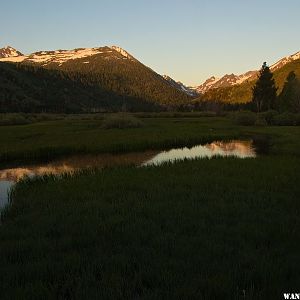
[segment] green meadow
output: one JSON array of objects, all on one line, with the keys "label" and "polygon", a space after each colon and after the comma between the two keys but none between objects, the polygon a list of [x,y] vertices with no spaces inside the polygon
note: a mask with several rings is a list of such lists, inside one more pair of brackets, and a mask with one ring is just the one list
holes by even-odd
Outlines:
[{"label": "green meadow", "polygon": [[77,153],[117,153],[196,145],[216,140],[253,139],[262,151],[257,157],[244,159],[228,158],[199,159],[146,167],[127,166],[95,170],[84,170],[73,175],[51,176],[21,180],[11,192],[11,204],[2,211],[0,230],[0,281],[1,299],[282,299],[284,292],[296,292],[300,284],[300,184],[300,126],[238,126],[228,117],[182,115],[178,116],[139,116],[140,123],[134,128],[107,128],[103,126],[103,118],[73,118],[46,120],[23,125],[0,126],[0,161],[3,166],[20,162],[50,159]]},{"label": "green meadow", "polygon": [[66,119],[34,123],[26,125],[0,126],[0,134],[1,138],[0,151],[0,161],[10,161],[19,159],[24,160],[32,160],[53,158],[64,155],[82,153],[115,153],[137,151],[142,151],[150,149],[163,149],[178,146],[192,145],[203,142],[212,141],[216,139],[230,139],[239,136],[241,129],[235,127],[230,120],[223,118],[212,118],[207,117],[201,118],[187,118],[183,117],[177,118],[140,118],[142,126],[136,128],[114,129],[109,129],[103,128],[103,116],[96,119],[86,117],[86,119]]},{"label": "green meadow", "polygon": [[22,125],[0,126],[1,141],[0,146],[0,163],[4,163],[44,160],[72,154],[99,153],[119,153],[157,149],[167,149],[172,147],[191,146],[197,144],[211,142],[215,140],[248,139],[258,136],[272,137],[275,153],[277,147],[288,148],[290,152],[298,153],[298,148],[294,145],[300,145],[297,135],[300,131],[298,126],[240,126],[235,124],[230,117],[204,116],[200,113],[162,114],[141,114],[137,116],[141,124],[136,128],[126,128],[122,129],[114,128],[109,129],[103,127],[103,123],[106,117],[102,115],[92,115],[74,116],[57,119],[54,116],[52,121],[44,120]]}]

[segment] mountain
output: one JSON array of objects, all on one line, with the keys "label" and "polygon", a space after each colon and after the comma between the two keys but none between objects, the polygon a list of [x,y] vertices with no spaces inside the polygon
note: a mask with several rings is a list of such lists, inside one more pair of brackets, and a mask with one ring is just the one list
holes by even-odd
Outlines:
[{"label": "mountain", "polygon": [[[229,103],[246,103],[251,101],[252,95],[252,88],[255,84],[257,78],[258,70],[252,76],[238,84],[223,87],[215,88],[210,89],[199,98],[199,100],[205,100],[209,101],[213,100],[218,101]],[[294,71],[297,77],[300,78],[300,52],[295,54],[284,58],[279,61],[271,66],[270,68],[273,73],[275,83],[278,88],[277,93],[279,94],[282,90],[285,81],[288,75],[292,71]]]},{"label": "mountain", "polygon": [[79,48],[72,50],[41,51],[26,55],[21,54],[0,58],[0,111],[17,111],[21,106],[21,111],[25,110],[63,112],[78,112],[122,110],[160,110],[190,103],[191,97],[171,84],[160,75],[141,63],[125,50],[116,46],[109,46],[92,48]]},{"label": "mountain", "polygon": [[[1,61],[9,62],[13,62],[34,63],[39,64],[44,67],[53,68],[62,67],[62,65],[70,60],[73,60],[81,58],[87,58],[99,54],[106,55],[105,59],[126,59],[137,62],[135,58],[125,50],[120,47],[116,46],[111,47],[93,48],[80,48],[72,50],[41,51],[33,53],[29,55],[23,55],[18,51],[19,55],[15,55],[5,56]],[[172,86],[190,96],[196,96],[197,94],[193,89],[186,87],[182,82],[177,82],[167,75],[161,76]],[[115,51],[122,55],[123,57],[108,55],[111,52]],[[86,61],[82,63],[90,63]]]},{"label": "mountain", "polygon": [[4,58],[13,57],[22,56],[23,54],[10,46],[6,46],[8,47],[1,48],[0,51],[0,58]]},{"label": "mountain", "polygon": [[274,64],[270,67],[271,71],[275,72],[274,71],[281,68],[287,64],[296,60],[300,59],[300,51],[292,55],[288,56],[285,57],[280,60]]},{"label": "mountain", "polygon": [[[200,94],[204,94],[213,89],[226,88],[241,84],[245,82],[255,80],[259,71],[255,70],[253,71],[249,71],[243,74],[239,75],[231,74],[227,74],[220,78],[212,77],[208,79],[200,85],[193,88]],[[277,70],[283,67],[287,64],[300,58],[300,51],[292,55],[284,57],[274,64],[270,66],[271,72]]]},{"label": "mountain", "polygon": [[[74,62],[76,60],[85,58],[88,59],[96,55],[100,55],[101,53],[101,58],[110,60],[113,59],[117,60],[122,59],[133,61],[137,61],[135,58],[122,48],[115,46],[110,47],[106,47],[84,48],[78,48],[71,50],[40,51],[27,55],[19,54],[21,55],[11,55],[4,57],[0,60],[2,62],[8,62],[38,64],[44,67],[48,66],[54,68],[62,67],[63,69],[63,64],[70,62]],[[81,63],[88,63],[88,61],[78,61]],[[16,52],[21,53],[19,52],[14,49]]]},{"label": "mountain", "polygon": [[163,78],[171,85],[180,91],[181,91],[192,97],[194,97],[198,96],[198,94],[193,88],[185,86],[182,82],[178,81],[176,81],[167,75],[163,75]]},{"label": "mountain", "polygon": [[207,92],[211,89],[213,89],[231,86],[242,83],[243,82],[247,80],[253,76],[258,72],[254,71],[248,71],[247,73],[239,75],[231,74],[227,74],[220,78],[213,76],[208,79],[203,83],[197,87],[193,88],[199,93],[197,94],[203,94]]}]

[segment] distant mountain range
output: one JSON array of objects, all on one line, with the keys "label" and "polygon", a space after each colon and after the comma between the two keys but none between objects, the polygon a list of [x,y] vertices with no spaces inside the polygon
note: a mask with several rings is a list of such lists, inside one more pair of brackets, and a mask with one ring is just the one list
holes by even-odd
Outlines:
[{"label": "distant mountain range", "polygon": [[[254,80],[257,78],[258,70],[248,71],[246,73],[239,75],[231,74],[227,74],[220,78],[213,76],[209,78],[204,82],[200,85],[193,88],[195,90],[200,94],[204,94],[212,89],[224,88],[239,85],[245,82]],[[292,55],[284,57],[274,64],[270,66],[271,71],[273,72],[283,67],[287,64],[296,60],[300,59],[300,51]]]},{"label": "distant mountain range", "polygon": [[[231,74],[227,74],[219,78],[214,76],[210,77],[198,86],[193,87],[184,85],[181,81],[176,81],[167,75],[163,75],[164,78],[169,81],[171,85],[193,97],[198,97],[201,95],[215,93],[218,91],[235,86],[239,86],[248,82],[252,82],[256,80],[259,70],[252,70],[239,75]],[[300,51],[292,55],[288,56],[281,59],[277,62],[270,66],[271,71],[274,72],[282,68],[286,65],[300,59]]]},{"label": "distant mountain range", "polygon": [[[211,77],[197,87],[188,87],[166,75],[162,76],[140,62],[133,56],[119,46],[87,48],[80,48],[69,50],[41,51],[26,55],[12,47],[8,46],[0,50],[0,112],[11,111],[79,112],[127,110],[131,111],[173,109],[182,106],[188,106],[198,101],[209,100],[215,100],[230,103],[243,103],[251,100],[251,89],[257,78],[258,70],[249,71],[241,75],[227,74],[220,78]],[[289,72],[294,70],[300,78],[300,51],[292,55],[284,57],[270,67],[273,72],[276,83],[280,91]]]},{"label": "distant mountain range", "polygon": [[[259,71],[251,71],[239,76],[232,75],[232,82],[226,81],[227,75],[222,78],[225,80],[220,80],[213,84],[213,87],[207,89],[203,94],[199,95],[199,100],[202,101],[204,100],[209,101],[216,101],[228,103],[246,103],[251,101],[252,95],[252,88],[256,82]],[[283,58],[274,64],[270,66],[277,88],[278,88],[277,93],[279,94],[282,90],[284,84],[288,75],[292,71],[294,71],[297,77],[300,78],[300,52]],[[224,84],[220,83],[224,82]]]},{"label": "distant mountain range", "polygon": [[1,56],[0,61],[0,111],[14,111],[18,110],[25,111],[31,110],[40,111],[82,111],[87,112],[92,111],[133,110],[159,110],[189,104],[192,98],[189,94],[140,62],[122,48],[116,46],[106,47],[80,48],[72,50],[40,51],[28,55],[24,55],[12,47],[0,49]]},{"label": "distant mountain range", "polygon": [[206,80],[205,82],[198,86],[194,88],[197,93],[200,94],[204,94],[210,90],[213,89],[231,86],[235,85],[240,84],[245,81],[248,80],[253,77],[257,74],[257,71],[249,71],[244,74],[239,75],[231,74],[227,74],[220,78],[213,76]]}]

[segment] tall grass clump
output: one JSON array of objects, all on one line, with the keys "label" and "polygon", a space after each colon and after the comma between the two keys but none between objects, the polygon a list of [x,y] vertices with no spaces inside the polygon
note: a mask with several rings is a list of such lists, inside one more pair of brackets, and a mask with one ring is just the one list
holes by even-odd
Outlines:
[{"label": "tall grass clump", "polygon": [[300,125],[300,114],[295,114],[287,112],[276,115],[274,118],[274,122],[273,120],[274,125],[281,126],[295,126]]},{"label": "tall grass clump", "polygon": [[267,126],[268,124],[266,120],[263,116],[258,116],[254,124],[256,126]]},{"label": "tall grass clump", "polygon": [[255,113],[254,112],[246,111],[242,111],[240,112],[236,112],[232,114],[232,118],[233,118],[235,124],[239,125],[248,126],[253,126],[255,123],[257,119],[257,117]]},{"label": "tall grass clump", "polygon": [[274,125],[274,120],[275,118],[278,114],[279,113],[275,110],[270,110],[263,112],[259,113],[259,118],[262,118],[266,120],[264,121],[266,121],[268,125]]},{"label": "tall grass clump", "polygon": [[15,113],[17,114],[0,114],[0,126],[17,125],[22,125],[31,123],[29,119],[27,118],[25,114],[19,114]]},{"label": "tall grass clump", "polygon": [[175,112],[170,111],[166,111],[164,112],[140,112],[134,113],[134,115],[140,118],[189,118],[208,117],[216,117],[217,115],[216,113],[211,111],[183,112],[173,111]]},{"label": "tall grass clump", "polygon": [[102,124],[102,128],[107,129],[119,129],[134,128],[138,128],[143,126],[143,122],[137,118],[129,114],[123,113],[119,113],[117,114],[113,114],[109,115],[103,120]]},{"label": "tall grass clump", "polygon": [[1,113],[0,116],[0,126],[20,125],[24,125],[36,123],[41,122],[59,120],[63,119],[67,116],[64,115],[52,114],[37,113],[37,114],[32,113],[26,114],[28,113]]}]

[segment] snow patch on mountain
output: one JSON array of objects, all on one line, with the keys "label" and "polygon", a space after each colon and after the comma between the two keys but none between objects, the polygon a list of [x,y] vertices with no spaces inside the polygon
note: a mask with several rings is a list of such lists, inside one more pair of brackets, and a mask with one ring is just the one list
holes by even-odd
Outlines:
[{"label": "snow patch on mountain", "polygon": [[[24,62],[22,61],[44,65],[51,63],[57,63],[60,65],[70,60],[74,60],[83,58],[87,58],[96,55],[103,54],[108,59],[126,59],[135,60],[133,56],[131,55],[125,50],[120,47],[116,46],[111,47],[89,48],[79,48],[71,50],[41,51],[33,53],[29,55],[24,55],[16,51],[9,55],[7,54],[0,56],[0,61],[13,62]],[[16,54],[19,53],[19,55]]]},{"label": "snow patch on mountain", "polygon": [[178,81],[177,82],[173,79],[167,75],[163,75],[162,77],[171,85],[177,89],[185,93],[190,96],[194,97],[198,95],[198,94],[193,88],[185,86],[182,82]]},{"label": "snow patch on mountain", "polygon": [[213,76],[209,78],[205,81],[205,82],[200,85],[201,86],[194,87],[195,91],[197,91],[199,93],[205,93],[207,91],[218,82],[221,78],[218,78],[214,76]]},{"label": "snow patch on mountain", "polygon": [[270,67],[271,70],[274,71],[282,67],[288,63],[295,60],[300,59],[300,51],[296,53],[289,56],[287,56],[279,60],[279,61],[272,65]]},{"label": "snow patch on mountain", "polygon": [[109,48],[79,48],[72,50],[66,50],[46,51],[42,51],[33,53],[29,55],[25,55],[14,57],[9,57],[1,58],[0,61],[15,62],[20,62],[24,61],[46,65],[50,63],[55,63],[62,64],[70,60],[85,58],[100,54],[105,54]]},{"label": "snow patch on mountain", "polygon": [[195,88],[195,89],[198,93],[202,94],[210,90],[215,88],[226,87],[240,84],[244,82],[254,76],[257,72],[258,71],[250,71],[246,73],[239,75],[231,74],[227,74],[220,78],[213,76],[208,79],[203,83]]},{"label": "snow patch on mountain", "polygon": [[6,47],[0,49],[0,58],[3,58],[16,57],[24,55],[22,53],[18,51],[14,48],[10,46],[6,46]]},{"label": "snow patch on mountain", "polygon": [[110,48],[116,51],[121,54],[124,58],[130,59],[134,59],[134,57],[127,52],[127,51],[122,48],[118,46],[111,46]]},{"label": "snow patch on mountain", "polygon": [[[258,70],[253,70],[255,71],[249,71],[243,74],[239,75],[231,74],[227,74],[220,78],[217,78],[213,76],[206,80],[205,82],[198,86],[194,87],[194,88],[198,93],[203,94],[212,89],[223,87],[227,87],[237,85],[242,83],[248,80],[253,80],[257,78]],[[280,68],[281,68],[288,63],[298,59],[300,59],[300,51],[292,55],[284,57],[274,64],[270,66],[271,71],[274,71]]]}]

